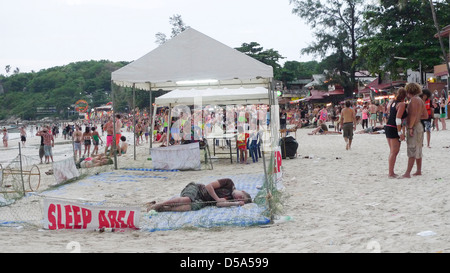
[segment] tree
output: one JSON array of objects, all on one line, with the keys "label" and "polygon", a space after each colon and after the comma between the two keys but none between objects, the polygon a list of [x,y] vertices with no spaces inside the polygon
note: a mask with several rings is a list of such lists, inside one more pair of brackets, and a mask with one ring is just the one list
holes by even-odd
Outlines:
[{"label": "tree", "polygon": [[289,89],[289,82],[294,81],[300,79],[311,79],[313,74],[322,73],[317,70],[319,66],[317,61],[304,62],[292,61],[286,61],[280,71],[276,78],[276,79],[282,81]]},{"label": "tree", "polygon": [[284,59],[281,54],[277,51],[273,49],[265,50],[259,43],[255,42],[249,43],[244,43],[239,47],[235,49],[261,62],[273,67],[274,71],[275,79],[279,74],[282,66],[278,63],[280,59]]},{"label": "tree", "polygon": [[[85,61],[70,64],[65,66],[45,69],[35,73],[23,73],[13,74],[7,77],[0,75],[1,85],[4,90],[1,101],[0,108],[0,119],[11,116],[16,116],[27,119],[43,117],[35,114],[37,107],[44,107],[55,106],[59,114],[65,116],[65,110],[79,99],[84,99],[89,100],[91,106],[98,106],[106,103],[110,101],[109,92],[111,85],[111,73],[129,63],[127,62],[93,61]],[[92,97],[92,102],[88,97]]]},{"label": "tree", "polygon": [[364,1],[360,0],[306,0],[302,1],[298,0],[290,0],[290,4],[294,5],[292,12],[304,20],[315,30],[314,35],[317,41],[301,51],[302,53],[313,54],[317,54],[324,57],[331,52],[336,62],[333,68],[337,68],[332,72],[341,77],[346,77],[350,79],[344,80],[340,83],[344,88],[346,97],[352,96],[356,86],[355,76],[357,55],[357,49],[358,41],[365,35],[361,25],[363,13]]},{"label": "tree", "polygon": [[[365,14],[365,22],[364,27],[371,32],[369,37],[361,40],[361,45],[359,49],[360,63],[364,65],[373,73],[381,75],[386,72],[389,72],[391,78],[396,78],[400,72],[409,68],[414,69],[418,69],[420,65],[423,70],[428,71],[432,69],[435,64],[440,62],[438,41],[433,38],[434,33],[433,24],[433,17],[430,9],[424,7],[423,0],[414,0],[408,1],[408,5],[399,5],[398,0],[382,0],[376,5],[372,5],[368,6]],[[448,21],[450,18],[450,11],[448,6],[438,10],[438,14]],[[401,60],[397,57],[406,57]]]},{"label": "tree", "polygon": [[[176,14],[169,18],[169,22],[172,26],[171,37],[172,38],[176,37],[179,34],[189,28],[189,26],[186,26],[181,17],[181,15]],[[156,43],[160,45],[164,44],[167,40],[167,35],[163,33],[159,32],[155,35],[156,39]]]},{"label": "tree", "polygon": [[450,58],[448,57],[447,56],[440,32],[440,27],[438,22],[434,5],[432,0],[429,0],[429,1],[431,8],[434,24],[437,31],[437,33],[441,49],[443,54],[443,58],[447,68],[447,92],[446,97],[448,97],[448,92],[450,89]]}]

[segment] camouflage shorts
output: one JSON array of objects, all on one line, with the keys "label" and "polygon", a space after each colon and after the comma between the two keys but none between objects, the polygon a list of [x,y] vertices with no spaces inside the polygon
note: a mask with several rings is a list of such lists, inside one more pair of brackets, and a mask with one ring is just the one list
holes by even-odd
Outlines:
[{"label": "camouflage shorts", "polygon": [[186,197],[190,198],[191,202],[191,210],[195,211],[200,209],[208,205],[208,203],[202,200],[200,193],[200,191],[198,185],[192,182],[191,182],[183,189],[180,195],[182,197]]}]

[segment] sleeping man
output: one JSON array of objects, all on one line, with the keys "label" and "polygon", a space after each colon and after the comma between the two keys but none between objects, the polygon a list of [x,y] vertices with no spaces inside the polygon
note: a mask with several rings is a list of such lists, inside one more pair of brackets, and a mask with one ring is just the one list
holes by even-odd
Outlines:
[{"label": "sleeping man", "polygon": [[251,197],[247,192],[238,190],[236,189],[233,181],[227,177],[223,179],[219,179],[206,185],[191,182],[181,192],[180,197],[176,197],[166,201],[158,203],[154,201],[146,204],[147,208],[147,211],[154,210],[159,212],[166,211],[185,211],[198,210],[204,207],[216,205],[218,207],[243,206],[244,204],[252,202]]}]

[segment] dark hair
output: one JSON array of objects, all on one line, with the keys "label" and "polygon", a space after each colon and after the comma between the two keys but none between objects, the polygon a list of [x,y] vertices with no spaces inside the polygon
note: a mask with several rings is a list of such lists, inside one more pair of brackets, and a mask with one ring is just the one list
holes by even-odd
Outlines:
[{"label": "dark hair", "polygon": [[422,91],[423,95],[427,96],[428,99],[430,99],[432,95],[430,90],[428,89],[423,89]]},{"label": "dark hair", "polygon": [[244,194],[245,198],[243,201],[244,201],[244,204],[252,203],[252,199],[250,194],[245,191],[242,190],[241,192]]},{"label": "dark hair", "polygon": [[406,89],[404,88],[399,88],[401,89],[398,89],[396,98],[397,99],[395,100],[400,102],[405,100],[406,96]]},{"label": "dark hair", "polygon": [[125,136],[121,136],[121,138],[119,138],[123,141],[126,141],[126,137]]}]

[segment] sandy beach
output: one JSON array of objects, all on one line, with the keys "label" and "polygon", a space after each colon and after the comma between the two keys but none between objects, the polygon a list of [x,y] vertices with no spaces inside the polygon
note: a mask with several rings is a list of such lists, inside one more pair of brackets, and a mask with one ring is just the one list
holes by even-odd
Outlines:
[{"label": "sandy beach", "polygon": [[[76,242],[83,253],[112,252],[179,253],[360,253],[381,252],[385,253],[422,252],[433,253],[450,252],[450,187],[448,186],[450,171],[446,164],[450,156],[450,131],[431,131],[431,148],[424,147],[423,175],[406,179],[389,179],[387,173],[387,161],[389,150],[385,135],[356,134],[351,151],[347,151],[342,135],[308,135],[313,129],[298,129],[295,135],[299,145],[297,158],[283,160],[283,215],[290,216],[292,220],[270,226],[198,228],[150,232],[146,231],[106,232],[63,230],[56,231],[46,230],[41,227],[16,224],[12,226],[0,227],[0,252],[22,252],[66,253],[72,251],[71,242]],[[208,170],[165,173],[164,179],[150,178],[130,182],[103,184],[94,187],[85,185],[82,180],[66,185],[61,192],[45,191],[54,181],[53,176],[45,175],[52,165],[40,164],[41,176],[40,196],[47,194],[69,199],[102,200],[107,199],[115,203],[144,206],[145,202],[153,200],[162,201],[180,192],[187,183],[200,180],[210,176],[227,176],[231,174],[263,174],[263,161],[246,165],[221,160],[214,163],[214,170]],[[129,153],[119,159],[117,174],[134,175],[132,171],[120,169],[124,167],[151,168],[148,152],[148,144],[137,147],[136,161],[133,157],[133,145],[129,149]],[[59,137],[54,148],[56,162],[71,155],[71,144]],[[0,148],[1,164],[6,165],[18,154],[17,139],[10,139],[10,149]],[[24,155],[37,158],[39,137],[29,137],[26,146],[23,150]],[[402,143],[395,170],[399,175],[405,171],[407,162],[406,144]],[[10,207],[42,206],[40,198],[26,197]],[[103,167],[102,171],[112,171]]]}]

